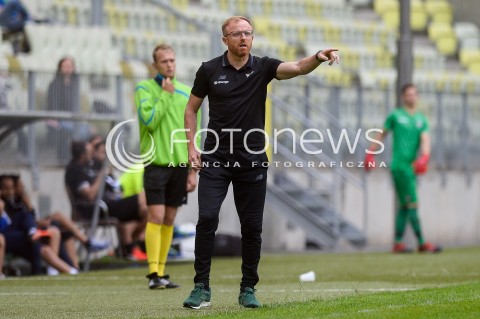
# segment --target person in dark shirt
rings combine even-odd
[[[25,23],[30,19],[29,15],[27,10],[22,3],[18,0],[0,0],[0,26],[5,29],[4,32],[20,32],[24,30]]]
[[[210,267],[215,235],[219,220],[219,211],[231,182],[233,186],[234,198],[241,225],[242,241],[242,278],[240,286],[239,302],[243,307],[256,308],[261,306],[255,295],[255,287],[259,279],[257,269],[260,258],[263,212],[266,193],[268,160],[265,150],[265,106],[268,83],[274,79],[283,80],[310,73],[326,60],[330,65],[340,60],[334,49],[320,50],[315,54],[295,62],[285,62],[268,57],[258,57],[250,54],[253,41],[253,28],[248,18],[236,16],[227,19],[222,26],[223,40],[228,50],[222,55],[202,64],[198,69],[185,114],[185,126],[187,133],[189,160],[193,168],[200,169],[200,175],[198,192],[199,216],[196,228],[195,257],[195,288],[184,302],[184,307],[196,309],[210,305]],[[197,113],[207,95],[209,100],[209,116],[208,131],[202,156],[194,143],[196,131]]]
[[[65,174],[65,183],[74,201],[77,218],[87,219],[91,219],[93,215],[94,205],[106,174],[106,170],[103,166],[99,171],[92,168],[93,151],[93,147],[91,143],[80,141],[73,141],[71,147],[72,155],[72,159],[67,166]],[[130,259],[137,259],[146,260],[146,256],[137,245],[136,241],[141,240],[145,226],[147,209],[144,196],[137,194],[132,196],[115,200],[104,198],[105,203],[108,207],[108,214],[113,217],[117,218],[120,222],[120,233],[124,252]]]
[[[25,30],[25,25],[30,19],[29,13],[20,0],[0,0],[0,24],[3,40],[10,40],[15,54],[19,52],[29,53],[31,49]]]

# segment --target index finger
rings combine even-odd
[[[323,50],[325,52],[326,51],[330,53],[333,52],[340,51],[338,49],[334,48],[331,48]]]

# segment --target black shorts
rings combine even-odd
[[[187,203],[187,197],[186,186],[188,175],[188,167],[163,167],[154,165],[145,166],[144,177],[144,186],[147,205],[163,205],[171,207],[178,207]]]
[[[113,201],[105,201],[108,208],[108,214],[109,216],[117,218],[119,221],[124,222],[140,220],[139,203],[138,195],[134,195],[132,196]],[[94,206],[90,204],[91,205],[77,206],[77,210],[79,213],[82,219],[90,220],[93,215]]]
[[[138,195],[132,195],[132,196],[113,201],[106,202],[108,209],[109,216],[117,218],[119,221],[124,222],[131,221],[140,220],[139,203]]]

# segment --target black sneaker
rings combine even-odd
[[[163,282],[161,283],[165,283],[165,288],[170,289],[177,288],[181,286],[173,282],[169,280],[169,275],[164,275],[164,276],[157,277]]]
[[[149,279],[148,284],[149,289],[165,289],[165,288],[169,289],[176,288],[180,287],[180,286],[174,283],[169,280],[169,275],[161,276],[157,276],[159,275],[155,272],[156,273],[152,273],[147,276],[145,276]]]
[[[148,282],[148,288],[151,289],[165,289],[166,287],[166,283],[161,280],[158,276],[156,272],[155,272],[145,276],[149,279]]]

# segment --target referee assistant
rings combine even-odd
[[[183,131],[183,119],[186,105],[190,92],[190,88],[175,79],[176,62],[174,49],[170,45],[162,44],[153,49],[153,66],[158,73],[154,79],[142,81],[137,84],[135,94],[135,101],[138,111],[140,134],[140,146],[142,154],[148,154],[153,142],[155,147],[155,156],[150,164],[145,167],[144,174],[144,186],[148,210],[145,238],[149,269],[148,280],[148,287],[152,289],[175,288],[179,287],[164,272],[169,250],[171,245],[176,214],[179,206],[186,202],[187,193],[194,190],[197,182],[195,170],[188,170],[188,156],[186,143],[171,143],[171,139],[180,140],[185,140],[186,135]],[[179,130],[183,132],[174,133]]]

